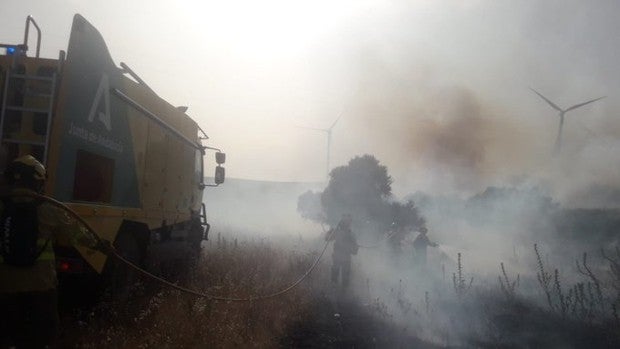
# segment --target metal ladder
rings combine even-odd
[[[54,104],[54,98],[57,80],[57,73],[55,72],[50,76],[29,75],[13,73],[7,69],[4,84],[4,90],[2,102],[0,109],[0,144],[4,144],[8,143],[34,145],[43,147],[43,158],[41,160],[45,166],[47,159],[50,137],[52,116]],[[45,135],[42,142],[25,139],[19,137],[13,138],[7,138],[5,132],[5,122],[8,111],[14,111],[22,113],[33,113],[33,122],[36,113],[46,114],[46,128]],[[10,84],[15,81],[23,81],[23,97],[38,97],[47,100],[47,106],[43,108],[33,108],[26,106],[8,105],[9,86],[15,88],[16,84]],[[44,90],[44,92],[33,92],[29,90],[28,81],[39,81],[50,86]]]

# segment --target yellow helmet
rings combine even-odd
[[[38,182],[46,180],[46,170],[43,164],[40,163],[37,159],[30,155],[26,155],[13,160],[12,162],[8,167],[5,173],[5,175],[9,181],[16,182],[14,181],[31,182],[31,181]]]

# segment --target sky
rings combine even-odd
[[[571,1],[394,0],[232,1],[58,0],[53,2],[32,0],[16,1],[0,0],[0,42],[20,42],[26,15],[32,14],[43,31],[42,56],[56,58],[60,49],[66,50],[73,14],[80,13],[101,32],[116,63],[126,62],[148,85],[172,104],[189,106],[188,114],[208,132],[210,144],[227,152],[227,177],[261,180],[319,182],[326,179],[327,133],[304,128],[326,129],[340,116],[332,131],[330,167],[346,164],[351,157],[368,153],[377,157],[393,177],[395,192],[402,195],[419,190],[447,193],[473,193],[487,186],[528,182],[551,183],[550,188],[567,201],[579,196],[579,190],[595,185],[620,186],[620,170],[611,165],[616,162],[620,123],[617,119],[620,46],[615,34],[620,28],[616,18],[620,5],[615,1]],[[559,119],[556,112],[528,88],[532,87],[563,108],[597,97],[607,98],[566,114],[561,155],[552,156]]]

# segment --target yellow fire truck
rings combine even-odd
[[[45,164],[48,170],[46,193],[73,209],[93,227],[103,239],[113,242],[117,250],[127,258],[144,267],[156,271],[162,264],[196,255],[202,240],[208,234],[205,207],[202,201],[204,187],[223,183],[225,155],[220,150],[203,144],[208,137],[186,113],[187,107],[175,107],[161,98],[136,74],[125,64],[115,65],[102,37],[95,27],[78,14],[74,18],[67,52],[61,51],[56,59],[40,58],[41,30],[31,16],[27,17],[23,42],[19,44],[0,44],[0,172],[13,159],[29,153]],[[56,244],[59,274],[77,274],[103,271],[109,268],[106,255],[86,249],[75,250],[59,238]],[[213,184],[204,184],[203,157],[210,150],[214,150],[217,165]],[[36,34],[36,46],[29,45],[29,39]]]

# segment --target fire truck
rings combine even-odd
[[[224,182],[225,154],[216,148],[204,145],[208,137],[195,121],[186,114],[188,108],[175,106],[160,97],[126,64],[115,65],[100,32],[80,15],[75,14],[67,51],[60,51],[57,58],[40,58],[41,30],[31,15],[26,18],[23,42],[16,44],[0,44],[0,172],[14,159],[30,153],[45,165],[48,171],[45,193],[68,206],[92,226],[100,238],[110,241],[123,256],[148,270],[156,272],[165,265],[197,255],[202,240],[206,238],[209,226],[203,202],[203,191],[208,186],[216,186]],[[55,242],[58,276],[113,271],[113,262],[103,254],[86,248],[71,247],[67,237],[59,236]],[[215,154],[216,165],[213,184],[204,183],[203,160],[207,153]]]

